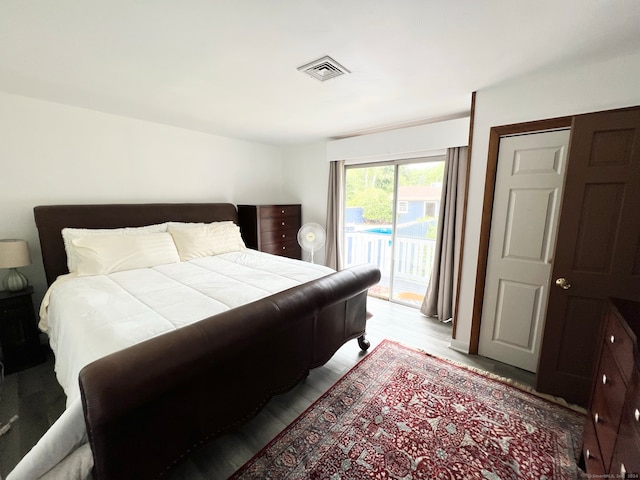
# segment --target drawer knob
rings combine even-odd
[[[284,246],[283,245],[282,250],[286,250],[286,246]]]
[[[282,238],[286,238],[286,235],[284,234],[282,234]]]
[[[615,343],[615,337],[616,336],[612,335],[610,337],[610,343],[613,343],[611,344]]]
[[[285,222],[281,222],[281,225],[284,226],[285,224]]]
[[[592,456],[589,449],[587,449],[585,455],[586,459],[591,459],[592,457]]]
[[[606,385],[607,383],[607,378],[606,374],[603,374],[602,377],[602,383]]]
[[[600,419],[600,417],[598,413],[595,413],[594,418],[595,423],[599,423]]]
[[[636,408],[634,413],[634,417],[636,421],[640,421],[640,410]]]

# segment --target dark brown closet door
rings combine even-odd
[[[537,390],[563,397],[570,402],[586,405],[589,397],[595,359],[604,317],[606,300],[611,297],[640,300],[640,108],[634,108],[576,116],[573,121],[564,197],[561,212],[546,320],[537,377]]]

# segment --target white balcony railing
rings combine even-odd
[[[419,283],[425,287],[431,274],[435,247],[435,240],[408,237],[396,236],[395,257],[395,267],[394,278]],[[366,263],[375,265],[380,269],[383,277],[389,277],[391,273],[392,235],[367,232],[346,232],[345,237],[345,250],[344,254],[346,267]]]

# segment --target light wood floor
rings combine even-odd
[[[327,364],[310,372],[309,376],[291,391],[274,398],[255,418],[238,430],[215,440],[193,455],[169,476],[171,480],[196,480],[225,479],[255,454],[310,405],[363,357],[356,341],[351,341],[341,348]],[[47,363],[6,377],[0,405],[0,422],[5,423],[16,413],[20,419],[14,424],[9,432],[0,438],[0,474],[3,478],[32,446],[63,411],[65,398],[53,375],[53,361],[51,357]],[[423,316],[415,309],[376,299],[370,297],[368,307],[373,316],[369,321],[367,337],[371,342],[373,348],[386,338],[453,360],[512,379],[529,386],[533,386],[534,374],[482,357],[465,355],[448,348],[451,334],[451,326]]]

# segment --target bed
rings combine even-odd
[[[41,327],[48,332],[56,358],[56,374],[67,395],[67,410],[7,478],[83,478],[89,469],[95,479],[162,478],[194,449],[253,417],[273,396],[291,389],[314,368],[327,362],[344,343],[355,338],[364,351],[370,346],[365,338],[367,289],[378,282],[381,274],[375,267],[365,265],[338,272],[320,266],[237,247],[237,211],[233,204],[189,204],[45,205],[34,209],[49,290],[43,302]],[[134,242],[138,251],[119,264],[109,256]],[[81,229],[73,240],[61,237],[63,229]],[[109,229],[94,238],[84,230]],[[169,250],[167,238],[172,238],[178,259]],[[137,265],[142,259],[154,257],[150,264]]]

